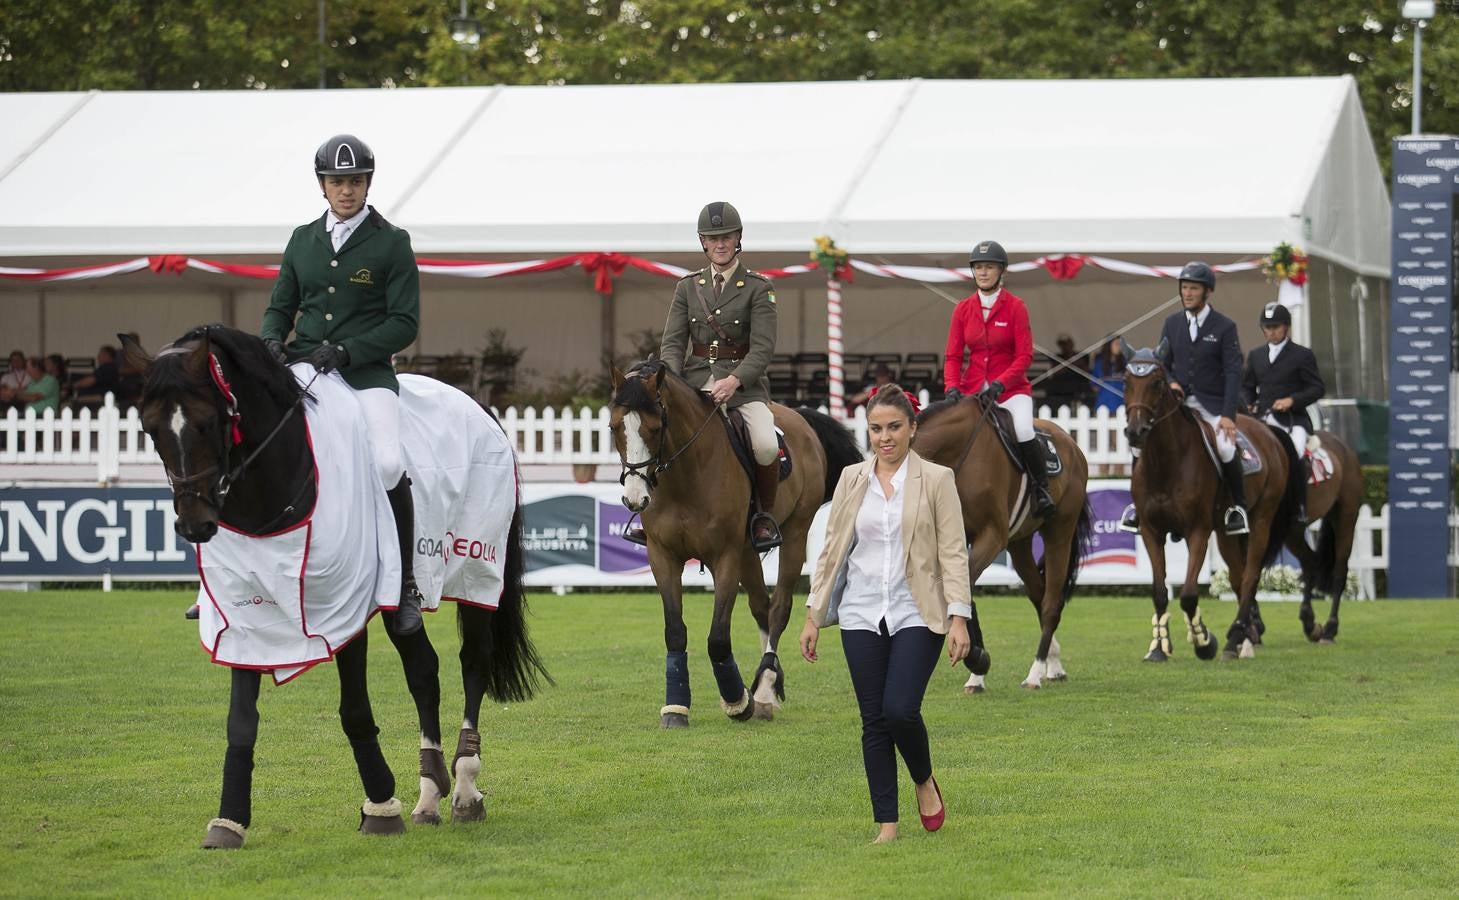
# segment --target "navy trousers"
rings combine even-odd
[[[862,748],[875,822],[890,823],[898,822],[896,752],[900,754],[915,784],[925,782],[932,774],[928,734],[919,709],[945,638],[925,627],[905,627],[889,637],[883,621],[880,632],[841,629],[842,643],[862,719]]]

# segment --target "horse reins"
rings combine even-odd
[[[653,458],[639,463],[623,462],[623,470],[620,475],[620,485],[626,484],[626,478],[631,474],[642,478],[650,489],[657,487],[658,475],[669,470],[672,464],[691,447],[719,411],[718,405],[714,406],[701,424],[687,442],[665,460],[663,454],[668,437],[669,418],[667,409],[663,402],[660,388],[654,396],[662,423],[663,435],[660,440],[658,448]],[[646,475],[643,470],[649,470]]]
[[[969,456],[983,424],[989,419],[990,408],[995,405],[990,399],[979,403],[981,414],[974,424],[972,432],[957,462],[952,468],[954,472],[958,471]]]

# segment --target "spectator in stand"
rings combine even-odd
[[[20,391],[29,383],[30,379],[27,373],[27,366],[25,354],[19,350],[14,350],[10,355],[7,370],[0,377],[0,411],[9,406],[24,406],[18,396]]]
[[[142,391],[145,371],[142,367],[129,364],[124,358],[119,367],[119,385],[116,397],[118,406],[126,407],[135,405],[140,398]],[[140,345],[141,341],[138,332],[128,332],[128,336]]]
[[[874,391],[890,383],[893,379],[893,374],[890,368],[884,363],[878,363],[873,372],[873,381],[865,386],[862,390],[848,398],[848,408],[852,409],[866,404]]]
[[[1045,401],[1052,413],[1057,414],[1061,406],[1068,406],[1072,412],[1088,402],[1090,391],[1090,384],[1087,377],[1087,358],[1081,358],[1052,372],[1045,381]],[[1076,350],[1073,338],[1067,334],[1060,334],[1057,340],[1058,351],[1053,357],[1055,364],[1075,359]]]
[[[105,394],[111,393],[115,396],[119,390],[119,370],[117,365],[115,348],[109,345],[103,345],[99,350],[95,358],[96,365],[92,374],[79,378],[73,383],[74,395],[74,402],[80,405],[99,406],[104,400]]]
[[[1113,412],[1123,405],[1123,375],[1126,362],[1118,339],[1111,339],[1094,359],[1092,374],[1096,381],[1097,396],[1095,405]]]
[[[26,409],[39,415],[46,410],[56,410],[59,404],[60,383],[56,376],[51,373],[52,360],[60,360],[59,356],[52,356],[46,361],[37,355],[28,359],[27,372],[29,384],[17,393],[17,400],[26,404]]]

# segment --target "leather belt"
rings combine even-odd
[[[749,350],[739,344],[724,344],[717,340],[707,344],[703,344],[696,341],[692,342],[692,355],[706,359],[712,363],[719,360],[730,360],[737,361],[743,359]]]

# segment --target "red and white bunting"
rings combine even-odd
[[[612,292],[615,279],[628,267],[661,277],[680,278],[692,271],[674,265],[620,253],[581,253],[543,259],[503,262],[424,258],[416,260],[422,273],[442,276],[483,279],[531,274],[579,267],[593,277],[595,290],[606,295]],[[98,279],[150,269],[156,274],[179,274],[188,269],[225,276],[270,280],[277,276],[278,265],[228,263],[182,255],[165,254],[89,266],[54,269],[0,267],[0,278],[22,281],[57,282]],[[1058,280],[1072,279],[1086,266],[1132,276],[1170,278],[1178,276],[1181,265],[1151,266],[1097,255],[1057,254],[1011,264],[1008,271],[1016,273],[1042,269]],[[971,269],[871,263],[853,258],[835,277],[848,282],[853,271],[880,277],[931,283],[971,282]],[[819,271],[818,264],[812,262],[775,269],[758,270],[773,279],[793,277]],[[1260,269],[1261,259],[1251,259],[1212,266],[1218,272],[1226,274]]]

